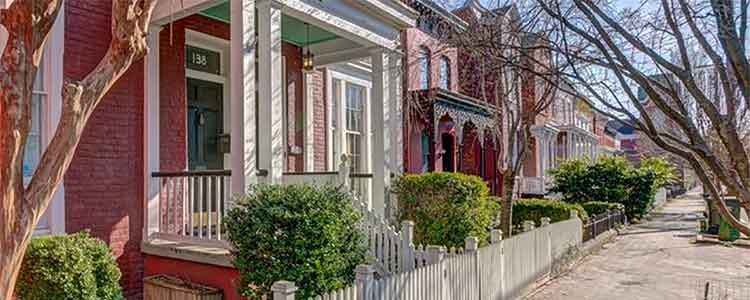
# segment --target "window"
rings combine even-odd
[[[428,89],[430,84],[429,85],[430,77],[430,55],[429,50],[425,47],[421,47],[419,51],[418,59],[419,73],[419,85],[420,89]]]
[[[57,125],[62,109],[62,95],[52,92],[61,90],[63,81],[62,75],[63,63],[64,28],[64,13],[61,13],[53,25],[43,49],[37,72],[34,79],[30,101],[29,131],[24,150],[24,157],[22,165],[22,170],[24,185],[29,183],[40,161],[42,155]],[[32,235],[37,235],[65,233],[64,185],[61,183],[53,195],[50,203],[40,218]],[[0,40],[5,33],[0,32]]]
[[[23,170],[24,180],[27,184],[33,174],[39,162],[42,151],[41,147],[42,143],[41,136],[41,117],[40,108],[47,96],[47,92],[45,88],[44,76],[45,72],[44,64],[47,62],[43,59],[40,63],[32,89],[31,106],[31,123],[25,149],[23,165]]]
[[[451,89],[450,88],[450,61],[447,57],[443,56],[440,60],[440,67],[439,72],[440,78],[440,88],[447,90]]]
[[[341,160],[341,154],[347,154],[350,158],[349,162],[351,172],[360,173],[368,172],[369,153],[367,146],[370,142],[370,129],[368,113],[369,91],[371,84],[365,74],[354,75],[346,66],[340,66],[341,69],[329,69],[327,73],[329,79],[328,89],[329,109],[328,134],[329,138],[327,147],[329,170],[338,170]]]
[[[363,110],[365,94],[365,88],[358,85],[349,83],[346,87],[346,141],[348,154],[351,156],[351,172],[362,172],[363,170],[361,166],[362,156],[363,124]]]

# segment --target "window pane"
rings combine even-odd
[[[419,81],[421,89],[429,89],[429,52],[425,49],[421,49],[419,55]]]
[[[346,89],[346,104],[347,130],[352,131],[361,132],[362,130],[363,107],[364,97],[364,87],[352,84],[347,84]]]
[[[347,134],[347,147],[348,151],[351,156],[351,172],[359,172],[361,171],[360,167],[361,163],[361,136],[357,134]]]
[[[31,177],[39,161],[41,152],[41,136],[40,131],[41,127],[40,112],[40,106],[42,99],[45,96],[38,94],[32,94],[31,103],[31,124],[26,144],[24,156],[23,169],[24,177]]]
[[[43,73],[44,75],[44,63],[45,63],[44,59],[42,59],[39,64],[39,65],[35,78],[33,86],[33,91],[37,91],[42,92],[43,90],[44,82],[43,77],[44,79]]]
[[[450,78],[449,73],[449,62],[447,58],[442,58],[440,62],[440,87],[444,89],[448,89],[449,87],[449,82]]]

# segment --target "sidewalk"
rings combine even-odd
[[[725,284],[741,288],[743,294],[750,292],[750,249],[710,244],[695,244],[690,242],[695,238],[697,226],[697,218],[704,209],[704,202],[697,193],[691,193],[678,199],[670,201],[661,212],[652,214],[651,220],[639,225],[635,225],[619,236],[598,253],[586,258],[571,271],[552,281],[526,299],[653,299],[658,300],[681,299],[697,299],[707,281]]]

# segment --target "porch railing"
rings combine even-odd
[[[521,193],[524,194],[543,195],[545,192],[545,182],[543,177],[523,177],[521,181]]]
[[[159,208],[160,224],[159,228],[160,233],[172,234],[207,239],[223,239],[224,228],[223,220],[231,205],[230,199],[231,171],[227,170],[204,170],[200,171],[152,172],[152,177],[159,179],[159,193],[160,201]]]

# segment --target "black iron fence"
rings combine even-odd
[[[626,223],[626,217],[623,210],[615,209],[617,210],[612,210],[596,215],[589,217],[589,221],[583,227],[583,240],[584,242],[594,238],[605,232],[609,231],[609,230]]]

